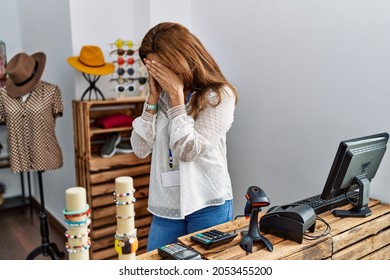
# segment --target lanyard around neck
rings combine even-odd
[[[172,168],[173,168],[173,158],[172,151],[169,147],[169,167]],[[190,92],[187,97],[185,101],[185,105],[186,104],[188,103],[190,99],[193,94],[194,93]],[[169,142],[168,140],[168,144],[169,146]]]

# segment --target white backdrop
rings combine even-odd
[[[311,195],[321,193],[340,141],[390,130],[390,37],[388,31],[390,27],[390,1],[345,0],[323,1],[298,0],[260,1],[241,1],[239,5],[234,0],[192,1],[192,26],[216,57],[226,74],[239,89],[241,97],[237,110],[235,122],[228,136],[229,163],[234,186],[236,213],[242,213],[244,205],[244,193],[249,186],[256,185],[262,187],[274,205],[292,202]],[[390,203],[390,154],[387,153],[371,186],[372,196]]]
[[[106,50],[110,40],[120,37],[140,39],[149,28],[160,21],[175,21],[185,24],[199,37],[214,56],[226,75],[238,88],[240,97],[233,126],[228,135],[228,155],[235,196],[235,214],[242,214],[245,201],[244,194],[250,185],[260,186],[270,198],[272,206],[287,203],[321,192],[340,141],[390,130],[390,35],[390,2],[385,0],[280,0],[276,1],[260,0],[244,0],[239,2],[231,0],[136,0],[92,1],[61,0],[57,1],[43,0],[35,1],[19,0],[16,10],[12,0],[0,0],[1,7],[9,7],[10,16],[6,22],[7,33],[1,18],[0,34],[15,40],[11,53],[22,49],[28,52],[40,47],[49,53],[47,77],[60,84],[66,97],[67,111],[60,123],[58,134],[63,148],[66,152],[66,165],[61,172],[53,172],[48,202],[50,210],[61,221],[61,212],[64,201],[64,190],[74,184],[74,173],[71,100],[80,97],[85,87],[83,78],[66,63],[66,57],[78,54],[83,44],[97,44]],[[390,156],[387,152],[370,189],[374,197],[390,203]],[[106,86],[103,79],[99,84],[102,88]]]

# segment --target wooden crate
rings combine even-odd
[[[95,119],[104,116],[121,113],[134,117],[141,115],[145,97],[136,97],[132,99],[97,101],[73,101],[74,138],[75,144],[75,161],[77,185],[86,188],[87,194],[87,201],[91,209],[91,218],[90,233],[91,241],[90,258],[94,260],[109,259],[117,259],[117,254],[114,248],[114,244],[116,228],[116,207],[114,202],[115,178],[122,176],[129,176],[133,178],[136,201],[134,205],[136,214],[135,223],[139,240],[139,249],[136,254],[141,254],[146,251],[147,238],[152,215],[147,211],[147,203],[149,187],[150,165],[150,157],[141,160],[133,154],[117,154],[109,158],[100,157],[100,150],[105,137],[108,133],[117,132],[121,133],[122,138],[129,138],[133,127],[125,127],[104,129],[93,126]]]

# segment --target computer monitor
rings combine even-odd
[[[357,189],[359,190],[358,201],[355,206],[350,210],[333,210],[334,216],[347,217],[366,217],[372,213],[368,206],[370,189],[370,182],[375,176],[384,155],[389,137],[389,133],[381,133],[368,136],[342,141],[340,143],[321,196],[322,199],[328,199],[342,194],[346,194]]]

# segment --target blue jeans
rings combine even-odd
[[[210,227],[230,221],[233,219],[233,209],[232,200],[228,200],[223,205],[211,206],[199,210],[187,216],[183,219],[178,220],[158,217],[159,216],[153,216],[148,238],[147,251],[151,251],[167,244],[177,242],[178,237]]]

